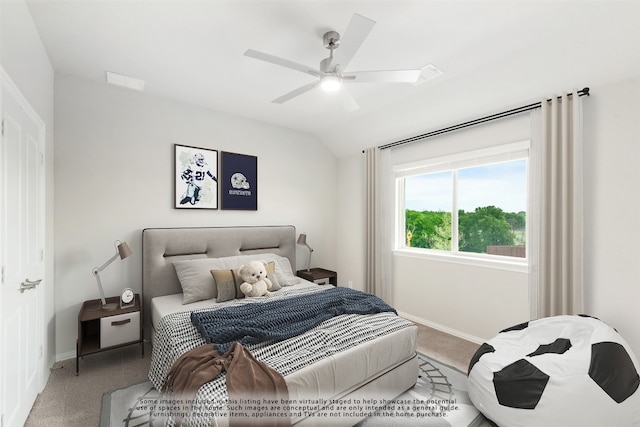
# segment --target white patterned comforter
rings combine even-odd
[[[414,324],[392,313],[388,312],[370,315],[343,315],[327,320],[311,330],[298,336],[278,342],[267,342],[245,346],[255,358],[264,362],[284,376],[329,356],[398,330],[414,326]],[[149,379],[156,388],[160,391],[166,374],[180,355],[205,343],[190,320],[190,310],[166,316],[158,323],[154,337]],[[207,403],[208,408],[223,408],[227,401],[225,373],[205,385],[196,394],[196,400]],[[321,286],[292,286],[283,288],[269,297],[233,300],[228,302],[217,304],[218,308],[251,303],[260,303],[273,298],[284,298],[327,289]],[[183,425],[202,426],[211,425],[211,421],[198,416],[183,421]]]

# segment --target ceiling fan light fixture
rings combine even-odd
[[[326,75],[321,78],[320,86],[324,91],[331,92],[339,90],[342,84],[341,78],[336,75]]]

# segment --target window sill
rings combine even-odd
[[[491,256],[491,259],[481,256],[476,256],[460,254],[444,253],[433,251],[410,249],[405,248],[403,249],[396,249],[391,252],[397,257],[414,258],[439,262],[444,262],[479,267],[488,268],[511,271],[523,273],[529,273],[531,269],[526,259],[518,258],[513,260],[508,257]]]

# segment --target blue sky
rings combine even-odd
[[[467,211],[472,211],[477,207],[492,205],[496,206],[507,212],[513,212],[526,211],[527,196],[526,173],[526,159],[518,160],[458,170],[458,208]],[[405,208],[414,210],[451,211],[452,196],[451,171],[436,173],[411,177],[405,179]]]

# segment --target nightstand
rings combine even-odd
[[[333,271],[321,268],[312,268],[309,270],[298,270],[296,275],[306,280],[319,284],[330,284],[334,286],[338,286],[337,277],[337,273]]]
[[[119,308],[109,311],[100,309],[100,299],[85,301],[82,306],[78,315],[78,335],[76,345],[76,375],[79,375],[79,358],[91,354],[139,343],[141,347],[142,357],[144,356],[142,313],[140,294],[135,294],[135,305],[125,308]],[[106,299],[107,304],[112,303],[119,303],[120,297],[111,297]]]

